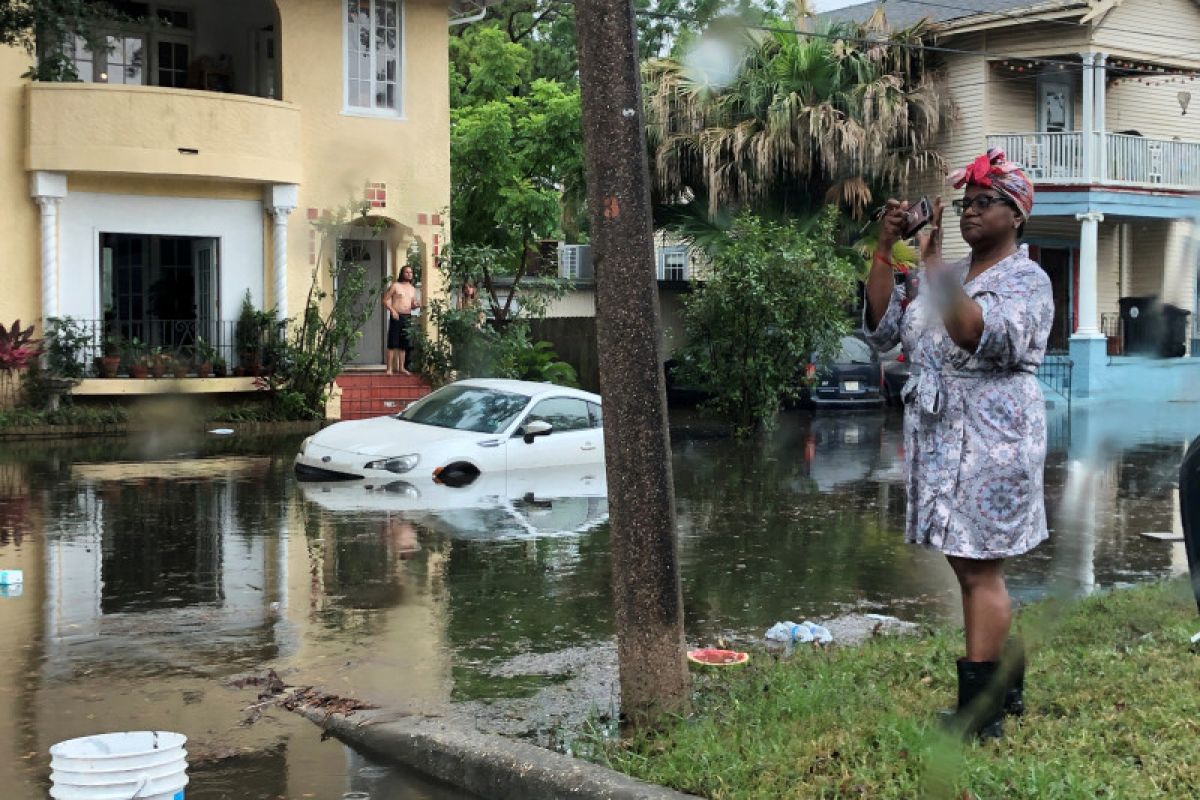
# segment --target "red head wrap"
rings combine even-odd
[[[1015,204],[1023,218],[1027,218],[1032,210],[1034,199],[1034,185],[1017,164],[1007,161],[1004,151],[999,148],[990,148],[986,154],[978,156],[972,163],[950,175],[949,180],[956,189],[971,185],[993,188]]]

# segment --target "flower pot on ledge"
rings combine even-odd
[[[121,361],[120,356],[104,356],[99,359],[98,368],[101,378],[116,378],[118,373]]]
[[[149,367],[144,364],[132,364],[129,368],[129,375],[131,378],[142,379],[146,379],[149,375]]]
[[[202,362],[196,366],[196,376],[199,378],[208,378],[212,376],[213,368],[211,364],[207,362]]]

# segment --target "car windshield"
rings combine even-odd
[[[466,431],[490,434],[502,431],[519,415],[529,402],[528,396],[478,386],[462,385],[452,385],[443,388],[414,403],[396,417],[409,422]]]
[[[836,363],[849,364],[872,364],[872,352],[869,344],[855,337],[847,336],[842,338],[841,350]]]

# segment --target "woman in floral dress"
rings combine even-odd
[[[1035,373],[1043,358],[1054,315],[1051,281],[1018,241],[1033,204],[1033,184],[995,148],[950,178],[966,194],[953,205],[961,215],[960,229],[972,255],[950,265],[941,261],[941,198],[935,201],[929,230],[922,239],[922,272],[897,286],[890,254],[904,227],[907,204],[889,200],[866,292],[865,328],[873,345],[883,351],[901,342],[912,371],[903,391],[907,498],[906,540],[938,549],[946,555],[961,587],[966,639],[966,657],[958,661],[959,701],[951,721],[968,736],[1000,737],[1004,714],[1022,712],[1023,654],[1017,645],[1006,645],[1013,613],[1003,574],[1004,559],[1027,552],[1048,537],[1042,482],[1046,445],[1045,402]]]

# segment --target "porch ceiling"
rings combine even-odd
[[[1067,187],[1057,188],[1039,187],[1031,217],[1069,216],[1094,211],[1115,217],[1170,219],[1200,219],[1200,193],[1164,193],[1125,191],[1107,188]]]

